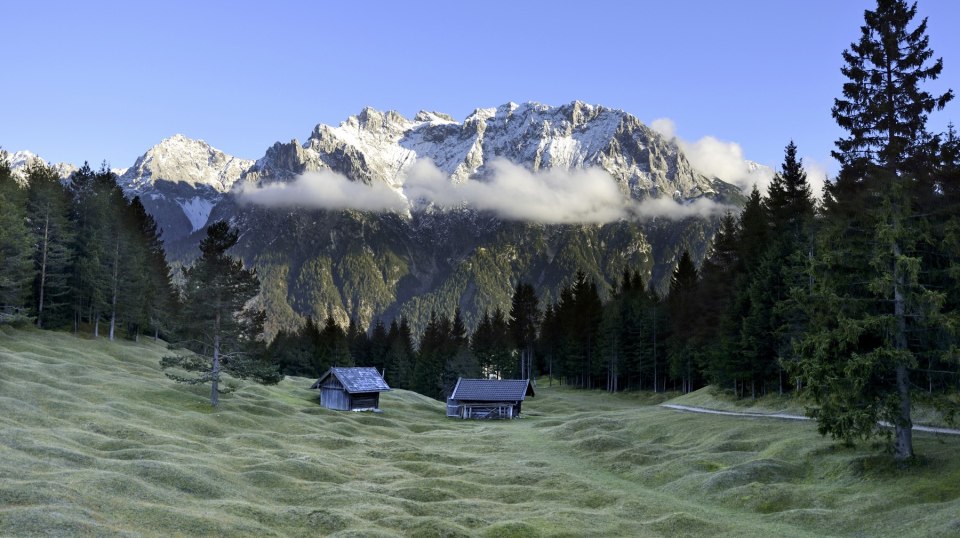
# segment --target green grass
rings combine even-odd
[[[400,389],[382,395],[383,414],[333,412],[320,408],[306,378],[290,378],[270,387],[240,382],[238,390],[223,397],[220,409],[210,409],[205,388],[173,384],[157,368],[164,347],[147,343],[93,341],[68,335],[0,326],[0,536],[143,536],[518,536],[957,536],[960,529],[960,439],[917,434],[918,464],[901,470],[877,447],[844,448],[818,436],[812,423],[699,415],[657,408],[664,396],[632,393],[614,395],[539,385],[538,396],[524,403],[524,417],[515,421],[477,422],[446,419],[443,404]]]

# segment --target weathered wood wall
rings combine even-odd
[[[350,410],[350,400],[349,395],[342,387],[338,388],[324,385],[321,389],[321,405],[330,409],[343,410]]]

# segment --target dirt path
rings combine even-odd
[[[812,420],[805,416],[777,413],[756,413],[725,411],[675,404],[661,404],[659,406],[682,411],[731,416],[758,418],[776,418],[790,420]],[[960,435],[960,429],[954,429],[914,425],[912,429],[915,431],[951,435]],[[891,425],[881,421],[881,426],[891,427]]]

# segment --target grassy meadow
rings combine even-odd
[[[612,395],[540,385],[537,396],[524,403],[524,417],[515,421],[473,422],[445,418],[443,404],[400,389],[381,396],[381,414],[327,411],[319,406],[309,378],[288,378],[275,387],[238,382],[236,391],[223,397],[220,409],[210,409],[206,387],[178,385],[164,377],[157,365],[165,347],[149,343],[93,341],[64,334],[0,326],[0,536],[494,536],[960,536],[960,438],[916,434],[918,463],[901,470],[877,446],[844,447],[818,436],[814,423],[690,414],[657,407],[663,396],[632,393]]]

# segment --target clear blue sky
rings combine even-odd
[[[672,118],[679,136],[691,142],[707,135],[741,144],[745,157],[776,167],[788,140],[794,139],[803,155],[835,170],[829,154],[839,133],[829,111],[842,86],[841,51],[858,37],[864,9],[874,7],[874,0],[711,0],[496,2],[239,2],[200,1],[132,2],[65,2],[0,0],[3,77],[0,81],[0,146],[9,151],[28,149],[54,162],[108,161],[113,167],[126,167],[151,146],[176,132],[202,139],[231,154],[256,160],[274,141],[305,140],[316,123],[337,124],[367,105],[412,116],[421,108],[446,112],[461,120],[475,108],[529,100],[556,105],[578,99],[628,111],[648,123],[657,118]],[[928,16],[931,46],[946,64],[935,89],[960,88],[960,1],[919,0],[920,17]],[[932,118],[929,127],[939,132],[950,119],[960,124],[960,99]]]

